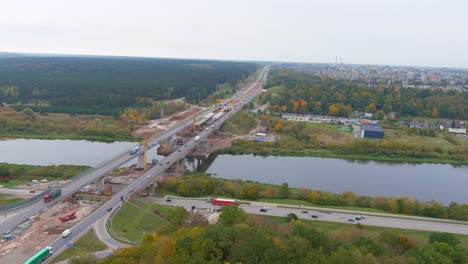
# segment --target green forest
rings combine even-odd
[[[11,104],[18,110],[28,107],[37,112],[58,112],[69,113],[119,115],[122,110],[128,107],[146,107],[148,103],[144,98],[155,100],[171,99],[185,96],[188,101],[195,102],[216,91],[218,85],[225,83],[235,84],[239,80],[244,79],[255,71],[259,65],[251,63],[216,61],[116,57],[74,57],[34,56],[20,56],[16,57],[5,57],[0,60],[0,102]]]
[[[392,228],[371,233],[369,227],[362,225],[339,227],[332,231],[318,229],[323,224],[318,221],[300,221],[295,214],[289,214],[287,218],[283,218],[247,215],[243,210],[236,206],[222,207],[219,224],[209,226],[205,220],[178,207],[169,218],[170,222],[167,226],[157,229],[155,233],[147,235],[141,245],[119,249],[103,260],[99,260],[92,256],[73,258],[70,263],[98,263],[107,264],[152,263],[241,263],[249,264],[269,263],[338,263],[342,264],[401,263],[465,263],[468,259],[468,252],[456,236],[446,233],[431,233],[423,239],[410,236]]]
[[[358,81],[340,80],[321,78],[315,75],[291,70],[273,70],[270,74],[266,88],[282,86],[279,92],[266,92],[262,98],[262,102],[270,102],[270,110],[280,112],[309,113],[336,116],[348,116],[354,111],[375,113],[377,118],[381,119],[390,112],[395,112],[400,116],[420,116],[437,118],[468,119],[468,112],[466,108],[468,104],[468,94],[455,90],[431,89],[403,88],[399,86],[380,84],[376,89]]]

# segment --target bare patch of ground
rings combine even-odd
[[[63,231],[83,219],[93,211],[96,205],[82,203],[76,204],[60,203],[48,209],[47,209],[34,220],[29,220],[31,226],[25,230],[22,234],[9,241],[2,240],[0,244],[0,263],[21,263],[30,257],[36,252],[48,245],[58,238]],[[76,219],[65,222],[60,222],[59,217],[72,213],[72,212],[76,212]]]
[[[136,137],[145,138],[152,136],[165,130],[169,127],[183,120],[192,116],[199,111],[203,109],[196,106],[192,106],[186,110],[172,114],[174,115],[155,120],[150,120],[148,125],[146,125],[135,130],[132,135]]]

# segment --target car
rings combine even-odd
[[[366,219],[366,217],[361,215],[359,216],[358,216],[361,220],[364,219]]]
[[[184,147],[187,147],[187,144],[185,144]]]
[[[260,208],[260,212],[266,212],[269,211],[265,208]]]
[[[33,190],[30,190],[29,193],[35,193],[37,191]]]
[[[300,213],[306,214],[309,212],[305,210]]]
[[[110,207],[106,210],[109,212],[113,210],[112,209],[114,208]]]
[[[176,151],[181,152],[181,150],[179,149]]]
[[[72,235],[72,231],[69,229],[67,229],[63,231],[61,236],[63,237],[61,238],[65,238],[68,237],[71,233]]]
[[[166,164],[169,164],[171,162],[167,161]]]
[[[314,219],[320,218],[316,215],[311,215],[311,218],[316,218]]]
[[[158,165],[162,166],[165,164],[161,163]]]
[[[356,221],[352,218],[350,218],[349,217],[348,222],[354,222]]]
[[[173,201],[169,198],[168,198],[164,201],[168,202],[172,202]]]
[[[362,219],[359,217],[355,217],[356,222],[357,221],[360,221]]]
[[[152,175],[147,175],[147,178],[150,178],[151,176]]]

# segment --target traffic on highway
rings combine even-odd
[[[136,192],[144,188],[155,181],[157,176],[164,172],[171,166],[190,152],[195,146],[199,144],[224,123],[226,119],[238,112],[241,107],[238,107],[225,114],[219,119],[215,121],[209,129],[203,130],[195,137],[165,158],[158,165],[151,168],[146,172],[144,176],[137,179],[117,193],[108,201],[94,211],[82,221],[71,228],[71,233],[66,237],[58,237],[50,246],[55,250],[55,254],[59,253],[93,226],[95,222],[116,210],[118,210],[123,202],[131,197]],[[261,86],[257,81],[243,88],[239,93],[249,90],[249,95],[248,93],[238,105],[241,106],[248,102],[256,95]],[[172,135],[182,130],[186,126],[191,124],[189,121],[169,130],[165,132],[150,142],[155,143]],[[75,190],[74,187],[67,186],[65,190],[69,193],[80,188],[91,181],[87,181],[80,178],[75,186],[81,186]],[[269,68],[265,67],[257,80],[263,80]],[[135,158],[130,153],[130,149],[127,154],[122,156],[122,159],[127,158]],[[127,160],[119,164],[124,164]],[[257,89],[251,89],[252,87]]]

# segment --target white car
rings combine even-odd
[[[63,231],[61,235],[63,237],[61,238],[65,238],[68,237],[71,233],[72,235],[72,231],[69,229],[67,229]]]

